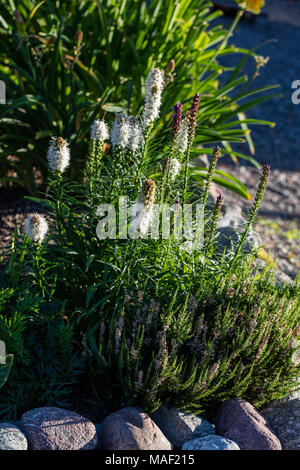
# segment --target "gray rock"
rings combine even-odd
[[[278,436],[282,444],[282,448],[285,450],[300,450],[300,391],[298,391],[285,398],[273,401],[262,412],[262,416],[267,419]]]
[[[251,404],[244,400],[238,398],[225,401],[218,409],[215,420],[217,433],[232,440],[238,444],[241,450],[281,450],[282,448],[280,441],[273,431],[269,424],[262,415],[258,413],[256,409]]]
[[[108,450],[172,450],[172,445],[162,432],[148,415],[140,409],[133,407],[126,407],[108,416],[101,425],[100,432],[103,449]]]
[[[97,438],[96,429],[93,423],[86,418],[79,415],[71,411],[54,407],[41,407],[29,411],[22,415],[21,421],[29,442],[30,448],[34,450],[87,450],[94,449],[97,444]]]
[[[202,438],[198,438],[185,442],[182,447],[182,450],[240,450],[239,446],[231,440],[217,435],[208,435]]]
[[[164,434],[172,443],[176,447],[180,448],[183,443],[194,438],[215,434],[215,430],[212,424],[200,416],[197,416],[193,414],[188,414],[179,410],[174,407],[169,409],[165,406],[163,406],[150,416]]]
[[[0,450],[27,450],[28,446],[26,437],[22,430],[15,425],[10,423],[0,423]]]
[[[293,344],[293,348],[297,348],[296,349],[293,354],[292,359],[293,364],[296,366],[300,364],[300,341],[298,340],[294,340]],[[298,392],[299,394],[300,392],[300,391]]]
[[[226,248],[226,251],[230,251],[230,250],[235,248],[239,241],[239,238],[244,231],[247,221],[242,214],[242,207],[238,205],[234,205],[234,207],[225,205],[225,215],[219,218],[217,226],[216,235],[218,235],[217,243],[222,251]],[[249,252],[257,248],[262,245],[261,239],[257,233],[252,229],[250,229],[245,243],[243,248],[245,252]]]
[[[235,204],[233,208],[233,206],[229,206],[224,204],[223,209],[225,210],[225,214],[218,219],[218,227],[230,227],[235,228],[241,230],[246,223],[246,219],[244,218],[242,214],[242,210],[241,206]]]
[[[225,252],[234,251],[239,241],[240,237],[242,233],[242,228],[241,230],[237,228],[229,226],[223,226],[225,227],[220,227],[216,229],[216,241],[215,245],[219,252],[223,252],[225,248]],[[259,244],[258,238],[256,236],[253,231],[249,233],[243,246],[243,250],[245,253],[249,253],[258,248]]]

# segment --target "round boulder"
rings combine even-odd
[[[23,426],[29,442],[30,448],[34,450],[85,450],[94,449],[97,444],[97,437],[95,425],[87,419],[71,411],[54,407],[41,407],[29,411],[24,414],[21,419]]]
[[[244,400],[240,399],[232,399],[223,403],[218,410],[216,416],[216,432],[220,435],[232,440],[237,443],[241,450],[282,450],[282,445],[267,422],[257,411],[251,404]]]
[[[239,446],[234,442],[226,438],[216,435],[208,435],[202,438],[198,438],[185,442],[182,447],[182,450],[240,450]]]
[[[103,449],[108,450],[172,450],[172,445],[150,417],[140,409],[133,407],[126,407],[108,416],[101,424],[100,433]]]
[[[150,416],[165,435],[176,448],[180,448],[184,442],[191,440],[197,437],[203,437],[207,435],[216,434],[213,425],[203,418],[194,414],[186,413],[175,408],[167,408],[166,406],[162,406]]]
[[[0,423],[0,450],[27,450],[28,446],[26,437],[22,430],[14,424],[8,423]]]

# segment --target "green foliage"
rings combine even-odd
[[[2,308],[1,335],[16,358],[15,365],[1,395],[5,413],[19,408],[32,402],[65,404],[64,396],[68,391],[64,384],[67,379],[69,385],[78,369],[72,354],[71,340],[74,335],[77,352],[86,359],[85,375],[80,379],[88,382],[96,395],[109,395],[112,409],[127,405],[140,405],[148,412],[155,410],[163,403],[169,403],[187,411],[199,412],[212,410],[218,403],[235,396],[244,397],[259,407],[294,390],[300,367],[292,362],[299,337],[300,292],[298,279],[291,285],[277,286],[271,268],[259,270],[256,262],[257,250],[243,251],[251,225],[257,214],[269,175],[269,166],[264,167],[247,224],[232,250],[220,250],[216,228],[222,204],[220,197],[212,209],[208,204],[210,184],[214,179],[221,150],[218,146],[213,150],[204,190],[193,179],[193,170],[190,166],[195,128],[197,141],[199,126],[196,126],[198,94],[185,117],[188,121],[188,143],[178,147],[179,137],[169,139],[162,144],[154,120],[146,127],[131,117],[117,116],[114,126],[124,126],[131,122],[141,125],[143,138],[136,151],[130,150],[123,142],[126,132],[133,136],[133,128],[123,128],[119,139],[113,138],[110,147],[91,139],[90,154],[83,184],[74,183],[57,171],[52,171],[49,192],[45,198],[30,198],[43,205],[51,228],[43,243],[37,242],[31,230],[20,244],[14,238],[12,254],[6,268],[6,274],[14,288]],[[120,222],[119,196],[128,196],[129,205],[138,204],[148,210],[156,200],[159,204],[159,213],[163,218],[164,204],[175,204],[169,236],[163,236],[161,224],[158,237],[141,236],[124,238],[118,229],[114,238],[96,236],[96,227],[106,218],[97,209],[100,204],[113,204]],[[180,200],[186,217],[184,202],[196,207],[200,200],[203,220],[191,221],[189,226],[196,238],[203,232],[203,243],[192,248],[188,239],[176,237],[176,215],[180,208]],[[180,168],[175,178],[172,169],[175,157]],[[157,93],[158,86],[151,86],[147,93]],[[23,386],[25,376],[31,377],[28,387]],[[18,291],[20,281],[23,289]]]
[[[276,289],[266,274],[257,281],[249,280],[250,268],[238,271],[237,277],[211,277],[193,284],[193,294],[183,292],[174,297],[174,289],[178,288],[178,283],[168,280],[169,287],[157,284],[156,292],[147,285],[139,292],[133,291],[115,313],[107,319],[104,314],[99,336],[92,333],[87,340],[93,360],[91,374],[95,389],[100,392],[104,384],[111,394],[111,399],[117,408],[123,404],[141,406],[148,411],[153,411],[166,402],[188,412],[212,411],[220,402],[233,397],[243,397],[258,407],[285,395],[295,387],[295,380],[299,375],[299,369],[292,364],[293,344],[299,322],[299,302],[289,288]]]
[[[224,142],[224,152],[235,158],[245,158],[253,162],[254,149],[247,125],[273,125],[262,120],[247,119],[244,112],[274,95],[254,96],[272,88],[267,86],[257,90],[248,90],[261,66],[256,60],[252,76],[248,77],[242,73],[243,64],[252,57],[256,58],[255,49],[250,51],[227,44],[239,17],[234,22],[232,28],[226,30],[215,21],[221,13],[210,11],[210,2],[205,0],[182,0],[174,2],[135,0],[113,1],[63,0],[35,2],[31,0],[10,0],[0,5],[0,79],[6,84],[7,104],[0,107],[2,134],[0,140],[0,183],[18,182],[31,192],[36,192],[35,169],[40,171],[45,182],[46,175],[46,155],[49,135],[62,135],[70,141],[73,151],[72,179],[80,175],[87,153],[87,138],[90,126],[95,117],[102,117],[107,113],[127,108],[136,115],[141,109],[145,76],[154,65],[166,69],[169,83],[166,89],[161,115],[163,124],[170,115],[171,108],[177,100],[188,100],[196,91],[201,94],[201,118],[197,140],[200,148],[194,149],[194,156],[209,151],[204,145],[215,142]],[[245,187],[226,175],[220,175],[218,181],[244,197],[250,197]],[[217,62],[224,54],[242,54],[241,62],[234,68],[227,68]],[[233,152],[230,142],[242,142],[248,140],[251,155]],[[229,77],[222,81],[223,72],[229,72]]]
[[[7,382],[0,390],[0,418],[15,418],[30,407],[47,405],[68,406],[71,388],[76,381],[78,374],[82,371],[83,361],[74,349],[74,336],[73,327],[69,325],[64,317],[63,306],[58,301],[46,302],[35,289],[32,289],[28,286],[13,288],[9,287],[10,281],[6,276],[2,275],[0,281],[0,337],[5,343],[8,352],[6,368],[10,372]],[[1,382],[3,366],[1,364]]]

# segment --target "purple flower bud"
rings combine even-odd
[[[213,155],[217,160],[221,155],[221,148],[217,145],[216,145],[213,150]]]
[[[172,139],[174,142],[177,138],[179,133],[180,125],[182,118],[182,104],[179,102],[178,101],[173,109],[175,111],[172,116],[173,117],[172,134]]]
[[[194,137],[195,130],[196,124],[196,120],[197,112],[199,107],[200,99],[201,99],[199,94],[197,93],[196,93],[193,98],[193,102],[189,112],[189,137],[190,141],[192,141]]]
[[[221,207],[223,205],[224,201],[224,197],[221,193],[219,196],[218,194],[217,201],[217,205]]]
[[[267,176],[269,176],[271,167],[269,166],[271,165],[267,164],[263,166],[263,174]]]

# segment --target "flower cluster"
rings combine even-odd
[[[246,9],[255,14],[259,14],[261,10],[261,8],[265,5],[265,1],[263,0],[237,0],[237,2],[241,7]]]
[[[172,116],[173,117],[172,132],[172,140],[175,141],[176,141],[178,136],[181,122],[182,118],[182,104],[180,103],[176,103],[175,107],[173,108],[174,112]]]
[[[95,120],[91,126],[91,136],[90,134],[91,139],[94,139],[98,141],[103,142],[108,139],[109,139],[109,132],[108,128],[106,124],[103,120]]]
[[[25,232],[28,237],[33,241],[35,242],[42,243],[48,231],[48,224],[44,215],[36,213],[29,215],[25,220]]]
[[[188,121],[188,126],[189,140],[193,142],[195,132],[196,124],[196,120],[197,112],[199,107],[200,99],[201,99],[199,94],[197,92],[193,98],[193,102],[191,108],[189,112]]]
[[[131,116],[128,118],[130,127],[130,132],[128,144],[128,149],[132,152],[133,152],[137,151],[140,147],[142,139],[142,135],[140,126],[139,121],[135,116]]]
[[[110,135],[111,141],[113,148],[119,148],[124,150],[126,149],[134,152],[138,150],[141,144],[142,139],[142,135],[140,125],[138,119],[134,116],[129,116],[129,117],[122,113],[118,113],[112,126]]]
[[[181,164],[177,158],[172,158],[171,163],[170,161],[170,166],[169,170],[170,178],[171,181],[174,181],[176,177],[179,173],[181,169]]]
[[[150,179],[144,180],[139,198],[132,207],[132,214],[131,225],[130,229],[132,233],[137,234],[146,235],[151,223],[153,216],[153,207],[155,200],[155,194],[156,186],[154,181]]]
[[[149,74],[146,81],[145,89],[145,103],[143,112],[142,117],[142,124],[144,129],[147,129],[159,115],[160,108],[161,104],[161,97],[163,89],[164,82],[164,78],[163,73],[160,69],[154,68]]]
[[[184,153],[188,147],[189,135],[188,119],[186,118],[182,120],[180,127],[176,145],[178,153]]]
[[[61,173],[69,166],[70,160],[70,153],[67,141],[61,137],[57,137],[51,139],[49,148],[47,154],[48,165],[51,171],[55,172],[56,171]]]
[[[115,121],[114,121],[111,129],[110,136],[111,142],[113,147],[118,147],[122,149],[126,148],[128,144],[130,132],[130,127],[128,119],[126,115],[122,113],[117,113],[116,116]]]

